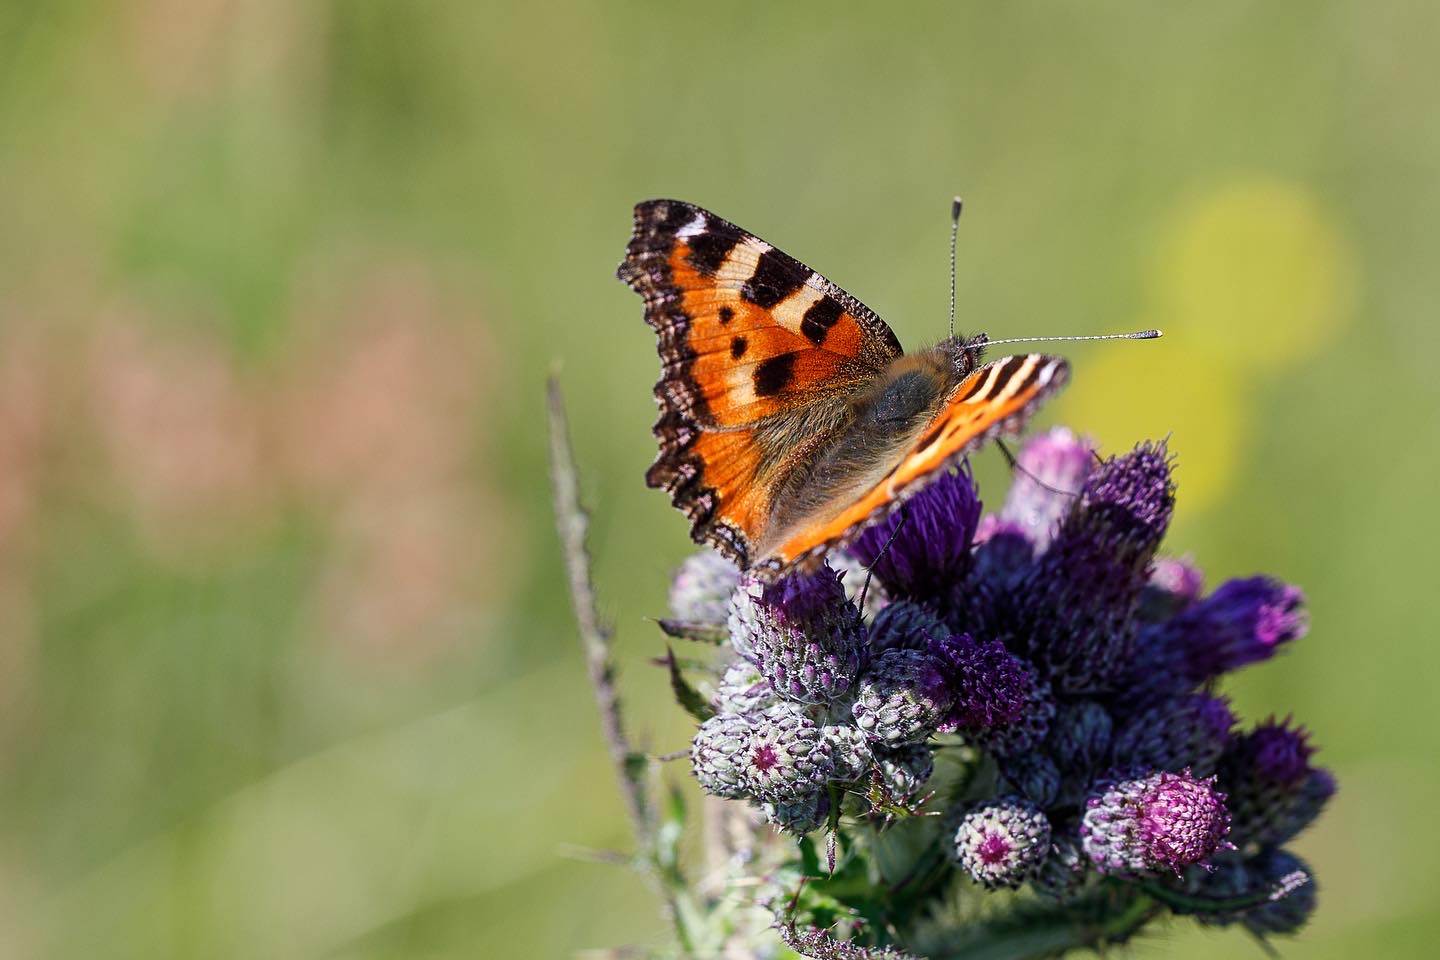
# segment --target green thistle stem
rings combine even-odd
[[[1047,905],[1027,903],[999,916],[967,927],[960,939],[931,948],[927,955],[933,960],[1028,960],[1059,955],[1073,949],[1099,949],[1127,941],[1163,909],[1157,901],[1119,884],[1104,886],[1093,894],[1076,902]]]
[[[552,490],[555,515],[577,627],[602,728],[618,777],[638,846],[636,865],[662,897],[683,957],[696,956],[696,932],[704,928],[705,912],[695,901],[676,856],[684,823],[683,807],[675,797],[670,813],[663,820],[657,816],[651,783],[653,764],[648,756],[633,749],[626,733],[611,658],[612,629],[599,617],[587,544],[588,514],[580,502],[578,475],[570,443],[567,419],[557,382],[548,382],[547,397]]]

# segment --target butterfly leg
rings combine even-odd
[[[1070,497],[1075,497],[1079,495],[1079,491],[1062,490],[1047,484],[1021,465],[1016,457],[1010,450],[1002,438],[996,438],[994,442],[1006,460],[1011,470],[1022,474],[1042,488],[1058,495]],[[1104,462],[1094,450],[1091,451],[1101,465]]]
[[[858,608],[863,611],[866,595],[872,579],[875,565],[879,563],[895,540],[908,519],[907,507],[900,505],[900,521],[872,562],[866,568],[866,577],[859,595],[857,603]]]

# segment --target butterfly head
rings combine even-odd
[[[986,347],[989,341],[986,334],[980,333],[967,337],[950,337],[938,344],[936,349],[950,359],[953,366],[953,372],[957,382],[963,379],[979,367]]]

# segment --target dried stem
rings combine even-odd
[[[568,584],[586,664],[603,731],[637,839],[647,849],[653,844],[654,825],[645,782],[647,760],[633,751],[625,733],[610,655],[612,631],[598,616],[586,542],[588,515],[580,502],[578,479],[569,437],[568,423],[557,382],[549,380],[547,392],[551,477],[556,521],[567,572]]]

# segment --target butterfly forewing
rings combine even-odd
[[[661,451],[646,481],[671,493],[673,502],[692,519],[692,537],[712,544],[744,565],[766,521],[774,471],[785,461],[784,451],[764,448],[768,438],[786,435],[774,425],[815,405],[832,402],[875,376],[902,351],[893,333],[869,308],[803,264],[734,225],[692,204],[660,199],[636,206],[634,232],[618,275],[644,297],[646,321],[657,331],[663,373],[654,390],[662,412],[655,428]]]

